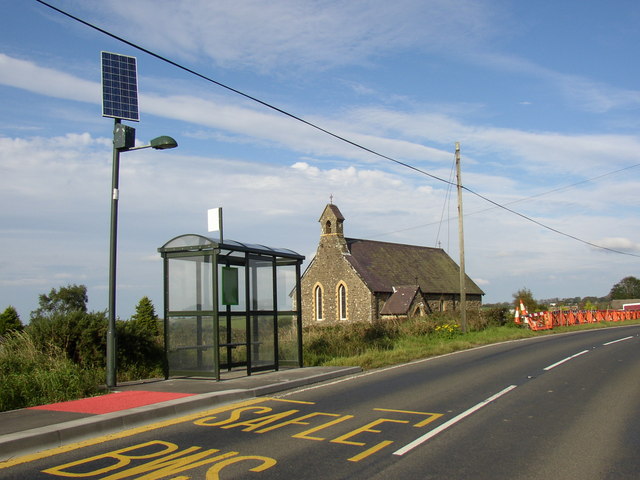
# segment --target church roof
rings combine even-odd
[[[327,205],[320,218],[321,219],[324,217],[328,209],[335,216],[337,220],[342,221],[346,220],[336,205],[332,204],[327,204]]]
[[[380,312],[381,315],[403,315],[407,314],[419,290],[418,285],[411,285],[407,286],[401,286],[395,289],[394,293],[391,296],[385,303]]]
[[[460,289],[459,277],[460,273],[458,266],[443,249],[384,242],[346,238],[347,245],[350,255],[345,256],[373,292],[393,292],[393,286],[416,285],[425,293],[432,294],[446,294],[459,293]],[[466,275],[466,294],[482,295],[485,293]]]

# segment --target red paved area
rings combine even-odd
[[[108,394],[101,396],[34,407],[29,409],[82,413],[91,414],[104,414],[157,403],[189,396],[194,394],[164,392],[142,391],[127,391]]]

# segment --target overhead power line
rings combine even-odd
[[[529,217],[494,201],[484,196],[465,187],[462,187],[467,191],[481,198],[497,207],[505,210],[555,233],[577,241],[592,247],[620,254],[637,257],[640,257],[640,255],[622,251],[598,245],[575,236],[561,231]]]
[[[35,0],[38,2],[72,19],[145,53],[151,56],[216,85],[282,114],[346,143],[379,157],[390,161],[442,182],[450,183],[444,179],[411,165],[378,152],[330,131],[322,127],[260,99],[218,81],[145,48],[86,21],[54,6],[42,0]]]
[[[511,205],[547,195],[565,190],[606,177],[618,173],[635,168],[640,167],[640,164],[635,164],[612,171],[587,179],[550,190],[545,191],[505,203],[504,205]],[[480,213],[490,210],[497,207],[491,207],[484,210],[474,212],[468,215]]]
[[[507,208],[506,206],[540,197],[568,189],[628,170],[635,168],[640,167],[640,164],[635,164],[602,174],[594,177],[546,191],[538,193],[503,204],[499,204],[483,197],[475,192],[468,191],[493,204],[495,206],[464,214],[469,216],[483,213],[498,208],[503,208],[510,212],[520,216],[522,215]],[[442,218],[437,222],[431,222],[426,224],[416,225],[391,232],[375,236],[381,236],[391,233],[395,233],[441,224],[443,220]],[[627,252],[623,252],[596,245],[599,248],[610,250],[616,253],[626,254],[634,256],[638,256]],[[535,220],[525,216],[526,219],[535,223],[541,224]],[[577,238],[578,241],[585,242],[581,239]],[[556,232],[565,235],[563,232]]]
[[[152,51],[95,25],[67,12],[48,3],[43,0],[35,0],[39,3],[67,17],[144,53],[202,79],[291,118],[332,137],[369,153],[449,185],[455,185],[451,182],[412,165],[376,151],[331,131],[260,99],[218,81]],[[494,201],[462,185],[461,188],[497,207],[505,210],[553,232],[596,248],[605,250],[615,253],[637,257],[640,255],[613,249],[595,244],[566,233],[544,224]]]

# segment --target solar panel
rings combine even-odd
[[[102,89],[103,93],[102,110],[103,117],[110,117],[124,120],[139,121],[137,85],[136,58],[102,51],[101,53],[102,67]]]

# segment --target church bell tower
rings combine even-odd
[[[320,247],[332,245],[333,246],[337,246],[345,253],[347,253],[346,245],[346,241],[344,237],[343,227],[344,217],[336,205],[330,203],[325,208],[319,220],[321,227]]]

